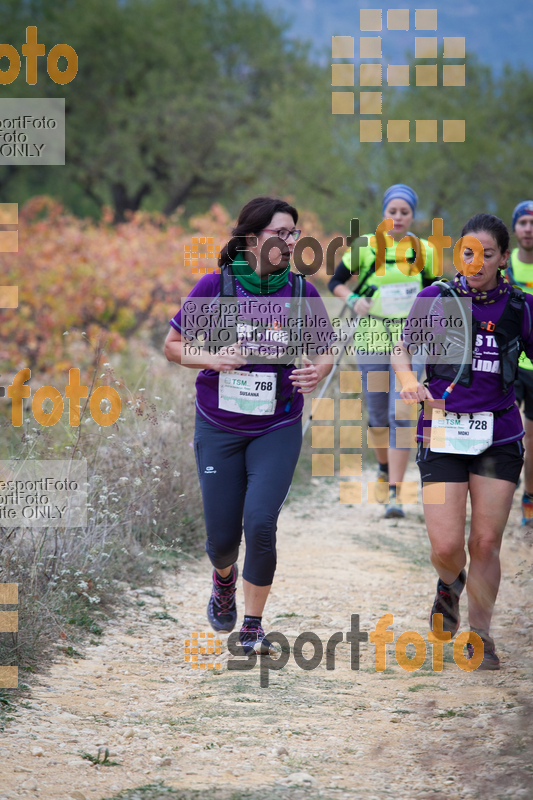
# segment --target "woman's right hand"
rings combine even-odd
[[[242,366],[248,362],[242,354],[240,349],[240,345],[232,345],[230,346],[220,348],[218,352],[212,356],[209,368],[218,372],[229,372]]]
[[[426,386],[417,381],[416,386],[410,386],[408,385],[400,391],[400,398],[408,405],[416,403],[420,403],[426,400],[433,400],[433,398]]]
[[[354,305],[353,309],[356,314],[361,317],[369,315],[372,304],[372,299],[365,297],[360,297]]]

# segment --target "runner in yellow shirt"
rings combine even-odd
[[[522,525],[533,526],[533,362],[523,352],[519,362],[518,376],[515,386],[516,399],[519,405],[524,404],[525,421],[524,425],[525,433],[524,443],[525,447],[524,490],[522,501]],[[518,243],[518,247],[512,250],[506,275],[510,283],[521,288],[526,292],[533,293],[533,201],[523,201],[515,207],[512,217],[512,228]]]
[[[400,491],[397,496],[397,485],[402,483],[411,450],[398,430],[413,425],[408,410],[403,410],[390,361],[394,345],[401,335],[403,326],[418,292],[436,278],[436,255],[426,239],[420,239],[420,245],[416,245],[415,236],[410,231],[410,225],[415,214],[418,200],[416,192],[406,184],[394,184],[385,191],[383,201],[383,219],[390,219],[394,222],[386,239],[385,264],[378,268],[376,235],[367,234],[367,246],[359,248],[358,263],[352,264],[350,249],[345,253],[328,285],[334,295],[344,300],[360,318],[354,340],[357,350],[357,362],[362,374],[362,386],[368,413],[368,424],[376,432],[389,431],[388,444],[375,447],[378,466],[376,489],[376,501],[386,503],[385,518],[404,517]],[[388,390],[375,391],[367,387],[370,372],[382,373],[382,385],[388,384]],[[417,255],[413,247],[408,247],[402,256],[397,255],[397,247],[404,236],[421,252]],[[345,284],[357,275],[357,285],[354,291]],[[421,364],[416,369],[419,377],[423,368]],[[371,287],[372,297],[364,296]]]

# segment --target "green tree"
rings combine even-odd
[[[466,61],[466,85],[462,87],[419,87],[412,85],[401,90],[385,88],[383,99],[383,119],[411,119],[410,142],[398,143],[360,144],[358,160],[366,165],[364,179],[369,187],[367,208],[378,218],[381,212],[381,191],[389,185],[398,182],[410,183],[419,193],[421,212],[427,221],[441,216],[445,223],[445,233],[457,237],[464,222],[475,213],[488,212],[497,214],[509,223],[512,209],[519,200],[530,196],[533,183],[533,163],[530,157],[533,132],[533,76],[526,70],[507,69],[501,76],[495,76],[490,68],[469,55]],[[442,120],[446,119],[464,119],[466,123],[466,142],[442,142]],[[438,119],[438,143],[424,143],[415,141],[415,119]],[[415,72],[413,59],[410,67],[412,84]],[[439,58],[439,73],[443,61]],[[380,191],[373,197],[375,187]]]
[[[55,188],[61,193],[73,182],[99,209],[105,202],[113,205],[117,222],[142,206],[170,213],[185,203],[191,212],[201,209],[215,200],[242,202],[242,193],[267,184],[280,173],[278,158],[285,136],[278,109],[288,106],[288,98],[306,94],[307,102],[315,105],[309,117],[317,119],[320,100],[315,88],[322,85],[323,70],[311,64],[304,50],[284,40],[282,24],[275,22],[262,6],[227,0],[62,0],[52,11],[49,3],[34,1],[23,9],[8,1],[3,11],[11,13],[10,33],[18,28],[20,41],[26,24],[37,24],[39,39],[50,45],[61,41],[72,45],[79,55],[79,73],[71,83],[59,88],[48,79],[42,58],[38,85],[27,92],[42,96],[44,86],[50,94],[65,93],[67,113],[67,165]],[[319,145],[311,140],[302,150],[301,161],[318,164]],[[302,184],[323,183],[301,166],[299,179],[291,183],[288,190],[302,189]],[[41,171],[45,186],[51,184],[50,177]],[[16,177],[4,168],[4,180]]]
[[[54,0],[0,0],[3,40],[22,48],[26,25],[37,24],[39,41],[48,49],[62,41],[77,49],[80,71],[71,83],[60,87],[47,76],[45,58],[40,58],[38,84],[28,87],[22,74],[12,84],[0,87],[0,96],[64,96],[66,100],[66,167],[0,166],[0,200],[21,202],[37,193],[50,193],[78,213],[98,215],[104,203],[113,206],[116,222],[140,208],[170,213],[183,206],[188,215],[204,212],[215,200],[222,203],[233,213],[254,194],[278,193],[317,213],[326,229],[348,231],[349,218],[359,216],[364,229],[374,226],[380,217],[382,190],[395,181],[411,183],[420,195],[420,218],[444,217],[446,231],[455,236],[466,218],[481,210],[493,211],[507,220],[517,200],[531,195],[533,163],[529,156],[533,133],[533,76],[527,70],[508,69],[498,77],[468,54],[465,87],[383,87],[383,119],[411,119],[411,142],[370,144],[359,142],[359,115],[331,115],[331,69],[314,62],[308,46],[285,39],[285,19],[245,0]],[[465,143],[423,143],[414,141],[414,119],[439,119],[452,119],[466,119]],[[411,58],[411,77],[414,84],[415,61]]]

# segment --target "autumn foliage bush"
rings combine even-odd
[[[39,371],[64,370],[73,365],[65,331],[85,331],[89,340],[95,341],[105,330],[108,352],[121,350],[128,339],[161,325],[172,316],[199,277],[184,262],[184,247],[191,244],[193,236],[212,237],[214,244],[224,245],[231,235],[232,219],[220,205],[214,205],[208,213],[185,222],[178,214],[170,218],[138,211],[127,222],[113,227],[111,210],[104,210],[101,222],[79,219],[66,212],[58,202],[46,197],[34,197],[19,212],[19,250],[17,254],[0,254],[3,285],[19,285],[19,305],[17,309],[0,311],[3,335],[0,344],[0,364],[12,370],[27,367]],[[324,238],[317,219],[305,213],[301,219],[306,234]],[[216,267],[216,260],[201,259],[200,266]]]

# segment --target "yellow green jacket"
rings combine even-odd
[[[396,262],[396,241],[385,250],[385,264],[375,270],[376,254],[374,234],[367,234],[369,245],[359,248],[359,264],[352,268],[351,251],[347,251],[342,258],[343,264],[349,271],[359,275],[358,287],[354,290],[359,294],[363,294],[372,286],[377,287],[372,298],[372,305],[369,317],[361,317],[354,338],[354,342],[359,350],[367,352],[389,352],[401,333],[404,322],[419,291],[438,277],[434,272],[434,251],[426,239],[419,239],[425,251],[424,265],[422,269],[414,265],[410,267],[404,263],[399,266]],[[405,261],[414,261],[415,251],[410,246],[405,253]]]
[[[511,284],[520,288],[524,291],[533,294],[533,264],[527,264],[518,260],[518,248],[515,248],[511,254],[506,272],[507,279]],[[530,358],[526,356],[525,352],[522,352],[519,361],[519,368],[533,370],[533,364]]]

